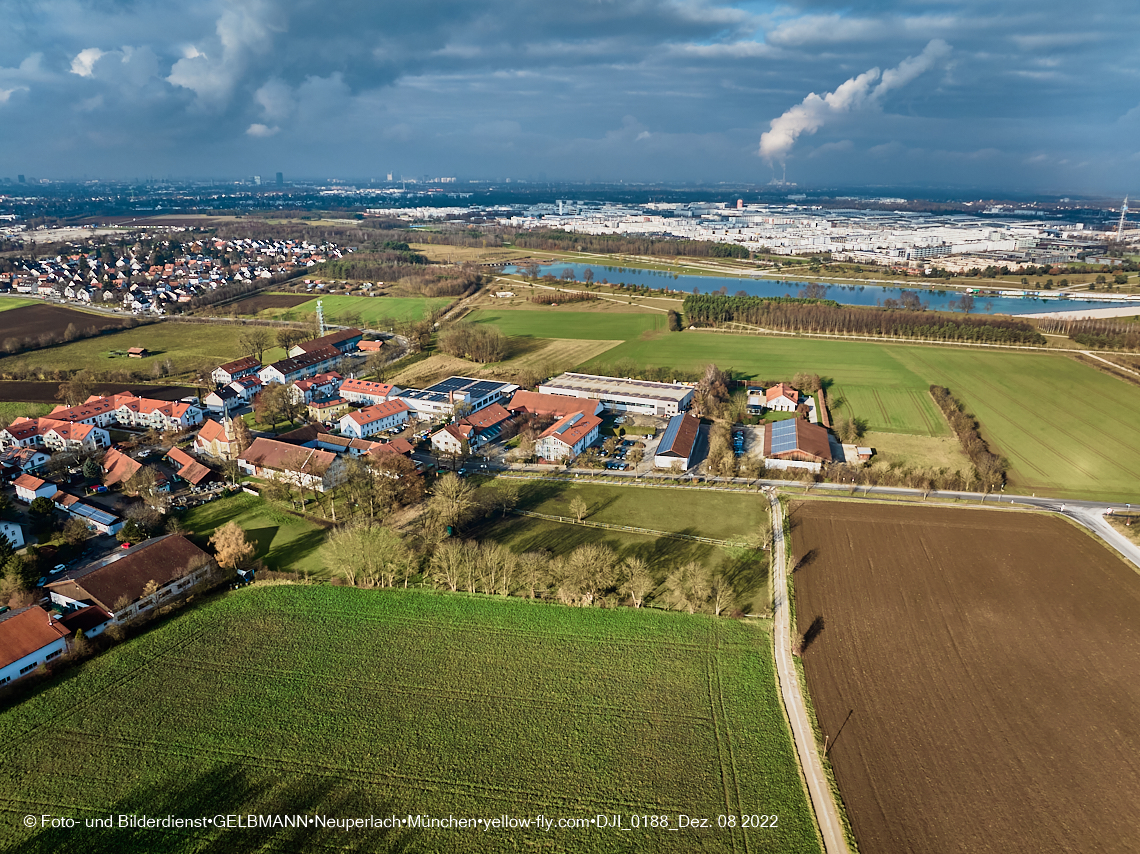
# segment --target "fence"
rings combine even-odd
[[[575,524],[585,527],[626,532],[665,538],[696,542],[718,546],[739,547],[748,547],[746,543],[727,541],[676,532],[667,532],[628,526],[583,520],[572,518],[516,509],[511,512],[517,515],[536,518],[568,524]]]

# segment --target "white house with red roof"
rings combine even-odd
[[[344,378],[338,373],[334,371],[316,375],[312,378],[298,381],[292,384],[289,388],[290,397],[294,402],[307,404],[318,399],[336,396]]]
[[[358,438],[363,438],[381,431],[390,429],[407,423],[410,409],[403,400],[393,400],[371,406],[343,415],[339,422],[339,428],[342,434]]]
[[[602,418],[582,412],[575,412],[562,417],[542,433],[536,443],[536,452],[539,457],[548,460],[561,460],[576,457],[598,439]]]
[[[59,658],[66,650],[68,630],[36,604],[22,609],[10,611],[0,616],[0,686],[6,685],[33,672],[41,666]]]
[[[237,392],[242,399],[248,402],[254,398],[263,388],[263,384],[260,378],[257,374],[252,374],[237,379],[230,383],[227,387]]]
[[[21,474],[14,482],[16,497],[25,502],[30,503],[39,497],[51,498],[58,489],[57,484],[49,482],[30,474]]]
[[[0,447],[45,447],[53,451],[66,450],[80,450],[95,451],[110,446],[110,437],[106,430],[89,424],[75,423],[58,420],[52,417],[42,418],[21,418],[16,419],[6,428],[0,432]]]
[[[339,395],[346,400],[360,404],[380,404],[399,394],[401,390],[393,385],[380,382],[355,379],[349,379],[341,383],[339,390]]]
[[[767,389],[765,393],[765,406],[769,411],[788,412],[795,412],[800,403],[800,394],[796,389],[785,383],[780,383]]]

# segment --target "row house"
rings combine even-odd
[[[93,452],[110,445],[110,437],[106,430],[94,425],[61,421],[51,418],[31,418],[21,417],[16,419],[6,428],[0,431],[0,448],[21,447],[44,447],[54,451],[72,450]]]
[[[259,376],[263,384],[275,383],[288,384],[314,376],[333,368],[342,357],[342,353],[333,346],[321,348],[296,357],[286,358],[260,369]]]
[[[344,380],[339,389],[340,396],[353,403],[369,405],[382,403],[399,394],[401,390],[393,385],[380,382],[355,379]]]
[[[260,378],[256,373],[251,375],[238,378],[226,386],[234,391],[241,397],[243,401],[249,402],[264,388]]]
[[[262,367],[257,357],[251,355],[237,359],[219,366],[212,372],[211,377],[217,387],[227,385],[243,377],[256,375]]]
[[[104,397],[91,397],[83,404],[73,407],[58,407],[50,413],[50,418],[66,421],[103,427],[112,424],[128,427],[143,428],[154,428],[160,430],[184,430],[202,423],[204,415],[202,409],[197,405],[184,401],[167,401],[139,397],[127,392]]]
[[[345,414],[339,421],[339,430],[345,435],[357,438],[363,438],[407,423],[410,409],[403,400],[392,400]]]

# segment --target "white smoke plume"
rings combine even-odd
[[[784,163],[796,140],[802,133],[813,134],[836,115],[869,106],[877,106],[883,95],[890,91],[904,86],[948,57],[952,48],[940,38],[928,43],[919,55],[905,59],[896,67],[882,72],[876,67],[848,80],[833,91],[822,96],[811,93],[802,101],[771,122],[770,129],[761,136],[759,154],[771,164]]]

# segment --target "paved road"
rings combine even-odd
[[[776,666],[780,690],[791,726],[795,744],[816,817],[823,839],[826,854],[846,854],[849,850],[837,807],[821,762],[792,657],[792,641],[787,591],[786,560],[782,510],[774,490],[767,490],[772,514],[773,541],[772,574],[774,590],[774,637]]]

